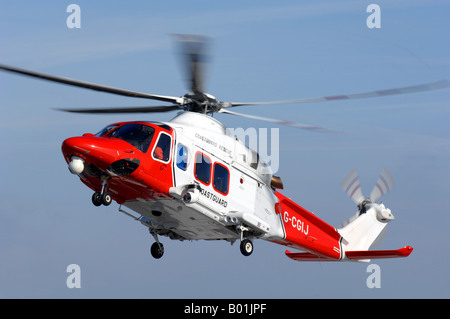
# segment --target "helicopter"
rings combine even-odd
[[[70,172],[93,191],[92,202],[95,206],[109,206],[114,200],[119,206],[118,210],[144,225],[155,240],[150,249],[151,255],[158,260],[164,253],[164,246],[159,237],[182,241],[203,240],[225,240],[232,244],[239,240],[241,253],[246,257],[253,253],[255,239],[266,240],[301,252],[284,251],[286,256],[296,261],[353,261],[366,262],[372,259],[406,257],[414,250],[410,245],[394,250],[369,250],[378,242],[388,223],[394,219],[392,211],[376,201],[393,187],[393,180],[388,171],[383,171],[369,198],[364,198],[356,171],[351,172],[341,186],[357,205],[358,212],[339,229],[332,226],[279,192],[285,187],[280,177],[274,175],[269,166],[259,154],[227,131],[226,127],[211,115],[222,113],[291,126],[307,130],[326,133],[331,131],[317,126],[237,113],[228,109],[240,106],[272,104],[305,103],[365,98],[398,94],[406,94],[446,88],[450,86],[447,80],[413,86],[354,94],[302,99],[264,102],[225,102],[204,91],[203,75],[208,38],[196,35],[177,35],[184,57],[191,91],[180,97],[143,93],[36,72],[6,65],[0,65],[1,70],[61,84],[124,96],[165,102],[170,104],[158,106],[75,109],[60,109],[65,112],[94,114],[121,113],[154,113],[178,111],[177,115],[168,122],[142,121],[117,122],[106,126],[95,134],[88,133],[63,140],[61,150]]]

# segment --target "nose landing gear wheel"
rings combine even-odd
[[[109,206],[111,204],[112,200],[112,198],[110,194],[108,193],[104,193],[101,197],[101,203],[106,206]]]
[[[101,206],[102,204],[105,206],[109,206],[112,202],[113,199],[111,195],[107,191],[108,182],[108,177],[104,176],[101,176],[101,191],[99,192],[95,192],[92,197],[92,203],[96,206]]]
[[[163,244],[155,242],[155,243],[152,244],[150,251],[151,251],[151,255],[156,259],[158,259],[162,257],[164,253],[164,248]]]
[[[252,241],[248,239],[245,239],[241,241],[240,248],[241,252],[244,256],[248,256],[252,254],[253,250],[253,245]]]
[[[102,197],[100,193],[99,192],[95,192],[92,197],[92,203],[96,206],[101,206],[102,204]]]

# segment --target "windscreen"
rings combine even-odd
[[[143,124],[138,124],[133,123],[129,124],[125,124],[114,130],[106,136],[117,138],[123,140],[127,142],[142,152],[146,153],[149,147],[153,137],[154,133],[154,128]]]

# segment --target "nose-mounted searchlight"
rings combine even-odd
[[[76,156],[72,156],[68,166],[70,172],[75,175],[79,175],[83,172],[84,168],[84,165],[85,161],[81,158]]]

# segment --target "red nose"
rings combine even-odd
[[[92,164],[101,169],[105,170],[114,162],[119,159],[121,153],[126,152],[127,146],[122,143],[123,141],[97,137],[90,135],[86,136],[67,138],[62,145],[62,151],[66,161],[68,164],[70,162],[72,157],[75,156],[81,158],[87,162]]]

